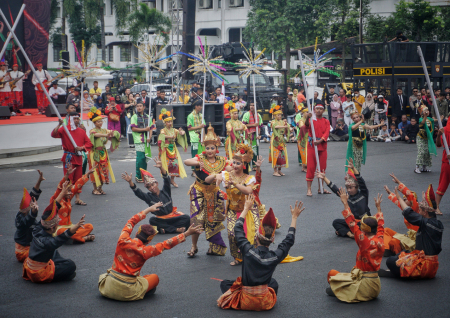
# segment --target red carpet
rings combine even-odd
[[[58,117],[47,117],[43,115],[38,114],[38,110],[36,109],[21,109],[22,113],[15,116],[11,116],[10,119],[4,119],[0,120],[0,125],[23,124],[35,123],[46,122],[52,122],[52,121],[56,122],[58,121]],[[84,120],[88,120],[87,113],[83,113],[83,118]],[[24,113],[28,112],[32,115],[30,116],[26,116],[21,114],[26,114]]]

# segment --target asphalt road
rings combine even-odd
[[[63,246],[59,249],[62,256],[74,260],[77,266],[77,275],[74,281],[41,285],[22,280],[22,264],[18,263],[14,254],[14,218],[18,210],[23,187],[31,189],[37,178],[36,168],[42,170],[46,178],[41,187],[43,191],[39,203],[41,213],[63,175],[62,164],[15,169],[0,170],[0,261],[1,265],[0,284],[0,317],[107,317],[209,317],[254,316],[258,313],[219,310],[215,302],[220,295],[219,282],[210,278],[233,279],[240,275],[241,267],[230,267],[232,259],[229,253],[224,257],[206,256],[207,242],[202,234],[199,241],[199,253],[195,259],[186,258],[186,253],[190,248],[190,239],[157,257],[151,259],[143,266],[142,274],[157,273],[161,279],[156,294],[138,302],[126,303],[109,300],[99,294],[97,284],[99,275],[111,267],[117,240],[124,225],[129,218],[146,207],[145,203],[134,196],[127,183],[119,178],[122,171],[135,172],[134,150],[126,147],[125,142],[111,157],[117,182],[104,187],[106,196],[92,196],[91,183],[85,186],[82,198],[89,204],[85,207],[74,206],[71,220],[75,222],[86,213],[86,221],[93,224],[96,241],[80,245]],[[289,206],[297,200],[303,201],[306,209],[298,219],[296,242],[289,255],[305,257],[299,262],[279,265],[273,275],[280,285],[277,303],[273,310],[258,314],[262,316],[299,317],[395,316],[400,317],[449,317],[450,304],[447,299],[450,289],[448,230],[444,231],[443,250],[439,257],[440,267],[436,278],[428,281],[402,281],[382,277],[382,288],[378,299],[365,303],[347,304],[325,294],[326,276],[330,268],[348,273],[355,264],[357,246],[353,240],[335,236],[332,226],[333,219],[341,217],[342,204],[336,195],[316,195],[312,198],[306,197],[305,174],[300,172],[295,144],[288,144],[290,167],[284,170],[286,177],[274,178],[267,159],[263,162],[263,181],[260,195],[267,208],[272,207],[282,226],[277,232],[275,243],[279,243],[285,237],[290,221]],[[377,192],[384,193],[382,206],[387,226],[401,233],[406,232],[400,210],[388,201],[383,186],[387,183],[392,189],[394,184],[387,173],[393,172],[410,188],[420,193],[431,183],[437,189],[442,151],[433,161],[432,173],[418,175],[413,172],[416,156],[416,146],[398,142],[389,144],[370,142],[368,146],[367,163],[361,170],[373,198]],[[329,142],[327,177],[340,185],[344,184],[344,164],[347,143],[343,142]],[[181,212],[189,213],[188,189],[194,179],[189,177],[183,180],[177,179],[180,188],[173,190],[174,203]],[[446,214],[440,218],[445,228],[449,228],[449,196],[443,198],[441,210]],[[261,153],[268,158],[268,144],[261,144]],[[167,239],[170,235],[156,235],[154,243]],[[374,212],[375,207],[372,199],[369,205]],[[156,172],[155,167],[149,167],[150,172]],[[183,158],[189,157],[189,153],[182,153]],[[316,181],[312,192],[317,193]],[[226,230],[221,233],[226,240]],[[155,146],[152,153],[158,153]]]

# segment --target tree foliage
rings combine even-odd
[[[166,41],[168,41],[168,35],[172,26],[170,18],[165,15],[161,12],[155,9],[151,9],[144,3],[139,3],[138,8],[127,17],[128,21],[128,30],[131,42],[138,42],[141,38],[143,34],[147,33],[152,30],[155,30],[155,33],[159,33],[163,36]]]
[[[97,24],[90,26],[86,23],[86,8],[82,3],[78,2],[74,4],[74,9],[73,13],[69,15],[69,30],[71,34],[73,39],[77,45],[78,48],[81,49],[81,44],[83,39],[85,41],[85,45],[88,49],[92,44],[100,42],[100,26]]]
[[[250,0],[251,9],[248,14],[248,18],[246,26],[244,30],[244,36],[246,40],[254,42],[260,49],[265,48],[270,52],[283,53],[288,57],[291,48],[293,49],[308,45],[313,44],[317,35],[322,41],[324,34],[315,26],[315,22],[319,17],[321,9],[329,0],[305,0],[301,2],[294,0]],[[289,59],[287,59],[287,67],[289,70]]]
[[[396,11],[387,17],[382,17],[378,15],[373,15],[368,18],[366,22],[366,33],[368,38],[373,42],[383,41],[387,37],[390,41],[395,35],[397,30],[402,31],[405,36],[414,41],[432,41],[435,34],[439,40],[444,40],[449,38],[446,26],[450,26],[448,8],[442,9],[436,6],[433,6],[428,2],[424,0],[416,0],[410,1],[400,0],[396,7]]]

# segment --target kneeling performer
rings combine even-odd
[[[344,206],[342,213],[355,238],[355,240],[359,248],[356,259],[356,264],[350,273],[340,273],[335,270],[331,270],[328,274],[328,280],[330,287],[326,291],[329,296],[335,296],[340,300],[348,303],[352,303],[371,300],[377,298],[381,289],[381,284],[378,275],[384,251],[383,232],[384,234],[384,219],[381,210],[382,195],[378,194],[375,203],[378,211],[375,217],[367,215],[361,218],[359,227],[357,223],[348,203],[349,196],[342,187],[338,193]]]
[[[133,301],[143,299],[146,293],[154,293],[159,282],[159,277],[155,274],[140,276],[141,269],[149,258],[154,257],[184,241],[187,236],[196,233],[200,234],[204,230],[198,227],[191,226],[186,232],[154,245],[149,245],[154,236],[158,233],[151,225],[147,224],[141,225],[136,234],[136,238],[132,239],[130,236],[136,224],[145,218],[148,213],[153,213],[159,210],[164,204],[159,202],[130,218],[122,231],[118,241],[112,266],[105,274],[100,275],[98,284],[100,293],[105,297],[121,301]]]
[[[254,203],[254,197],[252,194],[247,197],[243,211],[236,223],[234,230],[237,243],[243,257],[242,272],[242,276],[237,278],[236,281],[225,280],[221,282],[220,288],[224,294],[217,300],[218,306],[224,309],[229,309],[259,311],[270,310],[275,306],[277,299],[278,283],[272,276],[278,264],[284,260],[295,241],[295,234],[297,219],[303,210],[303,203],[297,201],[294,208],[291,207],[292,221],[287,236],[274,252],[267,249],[273,241],[275,236],[276,220],[272,209],[266,214],[259,229],[256,241],[257,245],[256,249],[245,237],[244,226],[244,221],[249,211],[252,207]]]

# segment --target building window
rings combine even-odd
[[[213,5],[212,0],[199,0],[199,8],[202,9],[212,9],[213,7]]]
[[[217,30],[219,30],[215,28],[212,28],[208,29],[201,29],[199,33],[199,36],[217,36]]]
[[[161,0],[161,12],[164,12],[164,0]]]
[[[54,45],[53,50],[53,62],[60,62],[60,52],[62,49],[62,47],[55,47]]]
[[[114,9],[113,0],[111,0],[110,3],[110,15],[113,15]]]
[[[102,61],[102,52],[101,45],[100,45],[98,46],[97,47],[97,57],[96,61]],[[105,58],[106,60],[106,57]]]
[[[221,8],[221,0],[218,0],[218,8]]]
[[[124,45],[120,47],[120,61],[123,62],[131,62],[131,46],[129,45]]]
[[[244,5],[244,0],[228,0],[230,1],[229,4],[230,2],[229,6],[232,7],[243,7]]]
[[[109,46],[108,47],[108,61],[110,62],[114,62],[114,47],[115,46],[111,45]]]
[[[230,28],[229,31],[229,42],[240,42],[241,40],[241,28]]]
[[[56,8],[56,18],[61,18],[61,9],[58,5]]]

